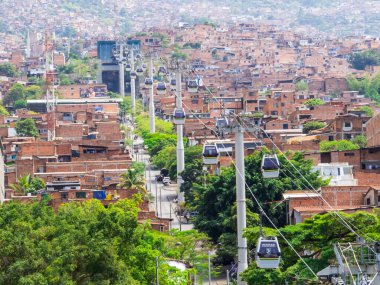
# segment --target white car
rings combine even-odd
[[[170,177],[164,177],[162,181],[164,185],[167,185],[171,183],[171,181]]]

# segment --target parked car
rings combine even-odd
[[[156,181],[158,182],[162,182],[164,177],[163,175],[159,174],[157,175],[156,176]]]
[[[166,176],[162,178],[164,179],[162,181],[164,185],[169,185],[171,182],[170,177]]]

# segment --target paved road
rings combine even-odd
[[[152,211],[156,211],[158,217],[168,218],[172,218],[173,220],[171,223],[171,228],[175,228],[183,230],[189,230],[193,228],[192,224],[186,222],[186,220],[182,217],[180,222],[179,218],[175,213],[178,207],[178,203],[176,203],[177,195],[177,184],[173,183],[168,186],[164,186],[161,182],[156,183],[155,177],[160,173],[159,170],[151,169],[151,165],[149,164],[149,160],[150,156],[144,151],[140,149],[139,152],[134,155],[134,161],[144,162],[146,165],[145,177],[147,182],[147,190],[154,198],[150,204],[150,208]]]
[[[173,183],[168,186],[164,186],[161,182],[156,183],[155,177],[161,172],[151,168],[149,162],[150,156],[144,150],[140,149],[138,153],[135,153],[134,157],[134,161],[144,162],[146,166],[145,176],[147,183],[147,190],[154,198],[150,206],[150,210],[157,212],[157,216],[167,218],[172,218],[173,220],[171,223],[171,228],[174,228],[184,230],[189,230],[193,228],[193,225],[189,223],[186,223],[185,219],[182,217],[180,222],[177,215],[175,213],[178,204],[176,203],[177,195],[177,184]],[[219,278],[213,278],[211,282],[205,281],[202,285],[227,285],[226,277],[221,277]],[[137,139],[136,143],[143,143],[142,140]]]

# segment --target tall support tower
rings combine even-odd
[[[54,35],[46,31],[45,36],[45,77],[46,99],[45,97],[46,102],[47,122],[48,136],[48,140],[51,141],[55,139],[55,129],[56,125],[55,114],[55,85],[56,79],[54,67]]]

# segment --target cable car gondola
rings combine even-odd
[[[215,124],[216,129],[219,130],[223,129],[227,127],[228,127],[228,122],[227,118],[217,118]]]
[[[156,89],[158,95],[165,95],[166,93],[166,86],[165,82],[158,82]]]
[[[278,237],[260,237],[257,244],[256,251],[256,259],[257,265],[259,268],[268,269],[275,269],[279,267],[281,252],[277,238]]]
[[[203,164],[208,165],[214,165],[218,164],[219,158],[219,152],[216,145],[214,144],[208,144],[204,145],[202,154],[203,158]]]
[[[144,83],[146,88],[150,88],[153,84],[153,80],[150,78],[145,78],[145,82]]]
[[[189,93],[196,93],[198,90],[198,85],[196,80],[189,80],[187,84],[187,86]]]
[[[137,67],[136,69],[136,73],[138,76],[142,76],[144,72],[142,67]]]
[[[262,165],[261,167],[263,178],[278,178],[279,176],[280,165],[278,160],[277,155],[271,155],[265,154],[262,160]]]
[[[173,115],[173,120],[174,124],[179,125],[183,125],[185,121],[186,115],[184,110],[182,109],[175,109]]]
[[[171,90],[174,91],[176,90],[176,79],[172,78],[170,81]]]
[[[167,74],[166,69],[164,66],[159,66],[158,71],[159,72],[157,72],[159,76],[163,76]]]
[[[132,79],[136,79],[137,77],[137,75],[135,71],[131,71],[130,74],[130,78]]]
[[[133,69],[132,68],[130,64],[126,64],[125,67],[125,71],[129,72]]]

